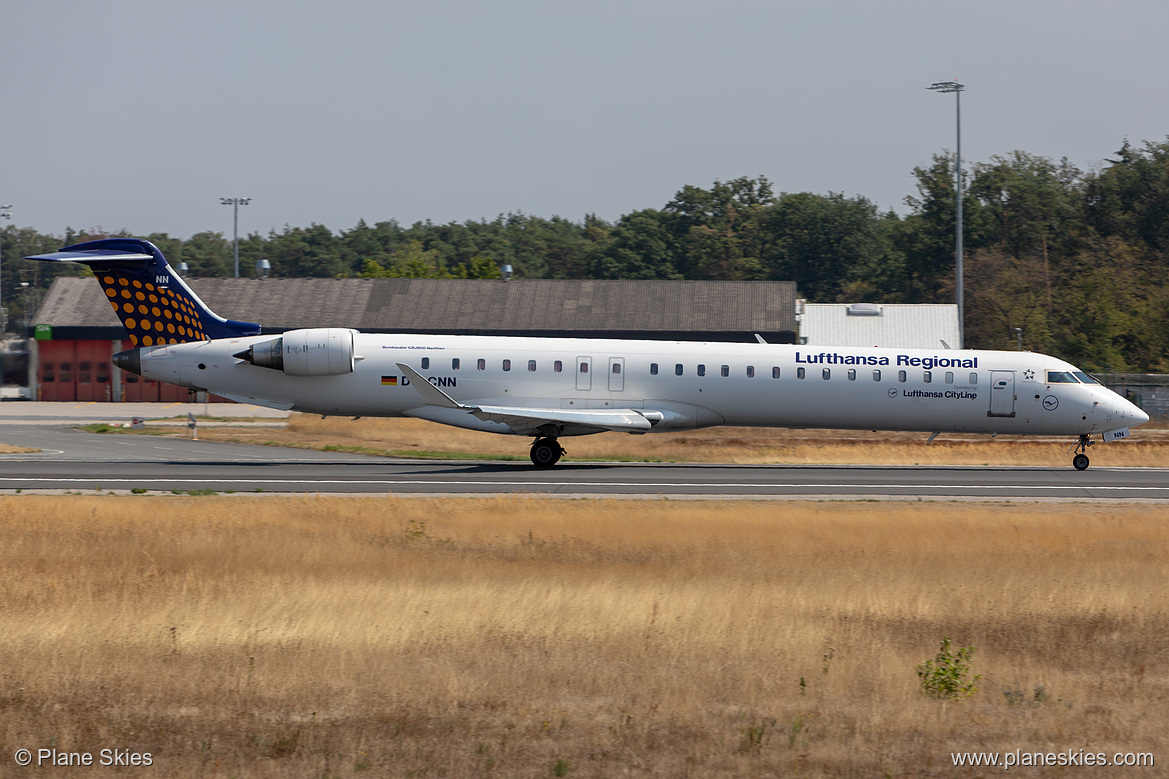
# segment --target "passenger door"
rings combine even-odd
[[[1015,400],[1014,379],[1015,375],[1013,371],[990,371],[990,408],[988,412],[988,417],[1015,417]]]
[[[624,358],[620,357],[610,357],[609,362],[608,389],[612,392],[619,392],[624,390]]]

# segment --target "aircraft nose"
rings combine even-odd
[[[1131,425],[1136,426],[1142,425],[1150,420],[1150,418],[1148,414],[1138,407],[1133,404],[1130,412],[1130,416],[1132,419]]]

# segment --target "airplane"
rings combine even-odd
[[[1096,433],[1106,442],[1128,438],[1131,429],[1150,420],[1146,413],[1071,364],[1051,356],[1021,351],[833,347],[758,343],[719,343],[612,339],[365,333],[345,328],[307,328],[265,335],[258,324],[220,318],[199,299],[150,241],[116,237],[81,243],[27,259],[88,264],[123,324],[134,347],[113,355],[114,365],[142,376],[260,406],[323,415],[413,417],[461,428],[533,438],[529,458],[537,468],[552,468],[565,453],[559,439],[608,431],[644,434],[719,426],[859,429],[930,432],[930,441],[943,432],[1061,436],[1075,436],[1073,466],[1079,471],[1089,467],[1088,449]]]

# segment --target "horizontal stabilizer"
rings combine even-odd
[[[95,249],[93,250],[66,250],[39,255],[30,256],[25,259],[41,260],[39,261],[74,262],[86,264],[103,262],[150,261],[154,259],[151,255],[138,252],[113,249]]]

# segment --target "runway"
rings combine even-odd
[[[563,462],[550,470],[538,471],[525,462],[415,461],[147,436],[101,435],[51,426],[7,423],[1,432],[4,443],[42,448],[41,453],[0,455],[0,491],[183,491],[432,495],[515,494],[519,495],[702,498],[796,498],[859,499],[1162,501],[1169,500],[1169,471],[1164,469],[1094,468],[1081,472],[1068,467],[923,467],[585,463]]]

